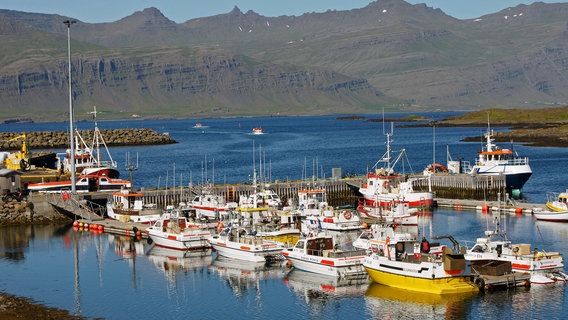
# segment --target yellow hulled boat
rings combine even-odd
[[[438,246],[425,252],[421,249],[423,245],[408,233],[395,233],[392,227],[386,225],[377,238],[370,240],[369,245],[370,254],[363,261],[363,265],[373,281],[385,285],[402,289],[441,295],[478,292],[478,288],[474,285],[465,260],[463,252],[457,248],[456,252],[446,246]]]

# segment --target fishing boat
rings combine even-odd
[[[81,175],[104,176],[115,179],[119,179],[120,173],[117,168],[117,163],[113,159],[107,146],[104,138],[98,126],[96,119],[97,112],[95,105],[93,113],[94,121],[94,129],[92,135],[92,140],[89,144],[85,141],[79,130],[75,129],[74,141],[75,141],[74,155],[71,155],[71,149],[67,149],[65,154],[58,154],[59,162],[58,167],[63,169],[66,172],[71,172],[73,166],[71,162],[74,162],[74,166],[77,174]],[[101,150],[101,146],[105,148],[106,154],[105,158],[102,157]]]
[[[252,129],[252,134],[256,135],[260,135],[263,134],[263,129],[260,127],[256,127]]]
[[[544,210],[533,210],[532,214],[537,220],[555,222],[568,222],[568,210],[566,211]]]
[[[412,208],[432,208],[434,203],[432,190],[424,191],[415,191],[413,185],[413,181],[420,179],[429,179],[430,176],[409,178],[405,175],[396,173],[394,169],[399,162],[406,156],[406,151],[402,149],[394,161],[392,160],[391,137],[393,134],[392,129],[390,133],[386,133],[387,141],[386,143],[387,149],[378,162],[374,166],[376,171],[366,174],[366,181],[362,186],[358,188],[358,192],[363,196],[363,206],[370,207],[382,207],[389,206],[393,203],[406,203]],[[384,167],[378,167],[380,162],[384,163]]]
[[[122,190],[113,192],[112,197],[107,203],[107,215],[109,219],[118,220],[124,222],[134,222],[146,224],[150,224],[159,220],[162,212],[155,204],[145,204],[143,194],[139,192],[132,193],[127,188]]]
[[[547,193],[547,198],[546,207],[547,207],[551,210],[555,211],[564,212],[568,211],[568,190],[564,191],[566,192],[556,193]]]
[[[530,166],[528,157],[521,157],[511,149],[502,148],[494,144],[493,131],[488,123],[487,131],[484,135],[485,139],[485,145],[481,150],[477,152],[478,156],[473,166],[467,161],[448,161],[448,168],[451,173],[465,173],[473,175],[489,175],[494,176],[501,175],[505,176],[507,191],[512,193],[513,196],[518,196],[523,186],[532,174],[532,170]]]
[[[292,248],[288,248],[282,251],[282,255],[289,261],[294,268],[305,271],[330,276],[342,278],[363,278],[367,277],[361,261],[365,258],[365,250],[343,250],[338,248],[332,236],[320,232],[316,234],[311,234],[305,238],[301,238]]]
[[[406,225],[418,225],[418,208],[410,208],[408,203],[391,203],[391,205],[387,207],[372,207],[366,206],[362,203],[359,203],[357,210],[359,213],[368,218],[375,219],[380,222],[391,224]]]
[[[316,229],[338,231],[347,231],[362,230],[363,225],[357,212],[349,210],[332,210],[327,209],[321,211],[320,215],[310,215],[305,217],[302,221],[305,228],[308,232],[312,229]]]
[[[131,189],[131,181],[120,179],[113,179],[106,176],[94,175],[81,175],[75,180],[76,188],[76,192],[80,193],[93,192],[115,192],[124,189]],[[33,192],[58,193],[72,189],[72,184],[71,180],[64,180],[60,181],[55,181],[34,183],[28,184],[28,189]]]
[[[149,237],[156,246],[179,250],[204,250],[210,248],[210,244],[207,242],[207,238],[211,236],[211,231],[201,229],[199,225],[195,224],[189,222],[186,217],[180,216],[173,209],[167,212],[164,212],[156,222],[145,230],[147,231]]]
[[[237,228],[230,225],[222,230],[218,235],[214,235],[208,238],[208,241],[217,254],[229,258],[243,260],[251,262],[267,262],[279,260],[280,252],[286,247],[282,243],[275,241],[259,238],[251,234],[247,233],[246,229],[242,228]]]
[[[534,284],[551,284],[560,281],[568,281],[568,276],[564,271],[563,258],[561,254],[557,252],[549,252],[537,249],[531,250],[531,244],[514,244],[509,240],[505,231],[499,228],[499,219],[497,216],[494,221],[495,226],[495,230],[485,230],[485,236],[477,239],[475,244],[465,253],[465,258],[470,261],[483,260],[489,260],[510,261],[512,266],[512,271],[525,272],[529,272],[531,275],[530,281]]]
[[[195,212],[197,218],[202,219],[219,220],[225,220],[228,218],[230,211],[235,210],[238,205],[236,202],[227,202],[223,196],[213,194],[205,189],[203,193],[194,197],[190,204]]]
[[[464,257],[465,248],[460,246],[453,238],[448,237],[454,244],[453,250],[447,246],[440,246],[441,250],[421,250],[422,245],[411,233],[396,233],[391,226],[383,226],[376,237],[369,240],[369,253],[362,262],[364,267],[373,281],[381,284],[402,289],[444,295],[478,292],[478,288],[473,282]]]

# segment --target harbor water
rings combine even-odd
[[[565,284],[536,285],[466,297],[443,298],[397,290],[365,281],[340,281],[285,268],[278,264],[270,266],[248,264],[220,258],[209,252],[184,253],[152,247],[147,241],[87,231],[76,231],[70,226],[22,226],[1,228],[0,236],[0,291],[28,298],[47,306],[70,310],[71,314],[92,318],[119,319],[195,319],[347,319],[415,318],[420,319],[485,319],[489,318],[558,319],[564,317],[568,304]],[[381,122],[335,120],[335,116],[289,117],[98,122],[101,129],[143,127],[169,133],[179,144],[163,146],[114,147],[109,151],[121,165],[121,176],[128,177],[132,173],[135,188],[181,187],[208,181],[216,184],[250,182],[254,166],[261,175],[273,180],[329,178],[333,168],[341,168],[344,175],[362,175],[373,166],[385,150],[385,131]],[[421,217],[418,226],[409,231],[431,238],[450,234],[462,244],[470,245],[488,229],[493,229],[495,218],[500,218],[500,226],[514,243],[530,243],[533,249],[559,252],[568,256],[568,224],[537,222],[529,215],[503,214],[435,209],[432,213]],[[481,135],[486,128],[394,128],[393,150],[405,149],[409,160],[404,170],[418,172],[434,160],[445,165],[447,149],[453,157],[473,161],[482,144],[459,142],[464,137]],[[560,192],[567,188],[564,174],[568,161],[568,149],[548,147],[533,147],[514,144],[515,151],[530,158],[533,174],[523,189],[524,201],[544,204],[547,192]],[[66,123],[14,124],[0,126],[0,130],[12,132],[54,130],[66,130]],[[348,246],[358,233],[336,234],[343,246]],[[252,135],[253,127],[262,127],[265,134]],[[439,119],[448,114],[436,113],[427,115]],[[90,123],[79,123],[80,129],[89,129]],[[205,127],[193,129],[197,121]],[[127,153],[134,162],[126,163]]]

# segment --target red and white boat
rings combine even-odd
[[[76,181],[76,192],[80,193],[91,192],[110,192],[119,191],[123,189],[131,189],[131,182],[127,180],[117,179],[113,179],[106,176],[92,175],[80,175]],[[72,180],[66,180],[64,181],[58,181],[35,183],[29,184],[28,189],[34,192],[55,193],[59,193],[63,191],[68,191],[72,189]]]
[[[253,127],[252,134],[256,135],[260,135],[263,134],[263,129],[260,127],[255,127],[254,129]]]
[[[387,133],[387,149],[385,153],[377,163],[384,162],[387,166],[383,168],[378,168],[373,172],[367,174],[367,180],[359,190],[364,200],[363,205],[369,207],[382,207],[389,206],[393,204],[406,203],[412,208],[432,208],[434,203],[433,198],[433,193],[431,190],[425,191],[414,191],[412,182],[419,178],[412,178],[406,179],[405,175],[398,174],[394,172],[394,167],[405,155],[404,148],[400,153],[393,163],[391,163],[391,138],[392,133]],[[427,179],[430,177],[425,177],[421,179]]]
[[[191,201],[190,205],[195,212],[197,218],[202,219],[216,220],[217,219],[226,220],[229,216],[229,214],[239,206],[236,202],[227,202],[222,195],[215,195],[207,192],[197,196]]]
[[[418,208],[410,208],[408,203],[393,203],[387,207],[371,207],[360,204],[357,209],[359,213],[368,218],[377,219],[384,222],[389,223],[400,225],[418,225]]]
[[[146,224],[150,224],[159,220],[161,216],[161,210],[157,208],[157,205],[153,204],[144,204],[143,193],[132,193],[126,189],[119,191],[113,192],[112,199],[107,202],[107,212],[108,218],[125,222],[134,222]]]
[[[211,236],[211,231],[201,229],[199,225],[189,222],[184,216],[179,216],[175,210],[164,212],[158,221],[148,228],[146,230],[150,239],[154,242],[154,244],[161,247],[179,250],[204,250],[210,248],[207,238]]]
[[[279,260],[280,254],[285,247],[283,243],[278,242],[257,237],[247,233],[246,230],[242,229],[228,227],[217,235],[212,236],[207,239],[218,255],[233,259],[238,259],[250,262],[269,262]]]
[[[534,284],[552,284],[556,282],[564,282],[568,281],[568,276],[564,271],[563,256],[558,252],[553,252],[535,249],[531,250],[531,244],[513,244],[507,237],[506,232],[499,228],[499,218],[495,217],[495,230],[485,230],[485,237],[478,238],[472,248],[466,251],[465,258],[470,261],[483,260],[490,260],[507,261],[511,262],[512,270],[518,272],[529,272],[531,276],[530,281]]]
[[[62,169],[66,172],[71,172],[73,163],[74,163],[76,173],[81,175],[102,176],[118,179],[121,173],[117,170],[117,163],[113,160],[108,148],[96,121],[96,106],[93,112],[95,120],[94,130],[92,136],[92,142],[89,144],[85,141],[78,130],[75,130],[75,142],[74,155],[71,155],[71,150],[67,149],[65,154],[58,155],[60,163],[57,166]],[[106,151],[106,160],[101,157],[100,146],[102,145]]]
[[[282,254],[292,265],[296,269],[339,278],[353,279],[362,278],[366,278],[367,274],[363,268],[362,261],[365,258],[366,250],[342,250],[337,247],[332,236],[319,233],[319,234],[300,239],[292,248],[285,249]]]

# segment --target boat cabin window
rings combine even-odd
[[[300,248],[301,250],[304,246],[304,241],[302,240],[300,240],[296,243],[295,248]]]
[[[196,197],[192,200],[196,202],[200,201],[200,196],[196,196]]]
[[[483,247],[477,244],[470,250],[473,252],[481,253],[484,252]]]

